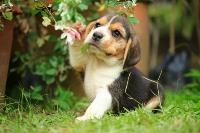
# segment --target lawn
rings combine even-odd
[[[74,112],[78,112],[74,110],[68,111],[51,111],[41,110],[39,107],[30,105],[31,110],[24,112],[20,111],[20,107],[16,108],[8,107],[4,113],[0,114],[0,132],[65,132],[69,133],[73,132],[82,133],[97,132],[101,133],[108,132],[118,133],[123,132],[130,133],[128,132],[156,133],[154,132],[165,133],[174,133],[172,132],[181,133],[200,133],[200,91],[195,90],[191,91],[186,90],[178,92],[172,92],[168,91],[166,94],[166,99],[165,104],[162,109],[162,113],[155,114],[148,110],[143,109],[139,109],[135,111],[122,114],[119,116],[114,116],[110,114],[105,115],[103,119],[97,120],[93,120],[85,122],[79,122],[75,121],[76,113]],[[79,102],[81,108],[86,105],[83,101]]]

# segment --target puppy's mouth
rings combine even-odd
[[[110,53],[108,53],[99,46],[101,45],[96,43],[92,41],[89,43],[88,44],[92,46],[98,50],[103,53],[107,56],[112,56],[112,54]]]
[[[100,50],[101,50],[99,46],[100,45],[95,44],[97,43],[90,42],[89,45],[90,45]]]
[[[102,51],[102,48],[100,46],[100,42],[96,42],[92,40],[88,41],[87,44],[88,44],[94,48],[98,49],[98,50]]]

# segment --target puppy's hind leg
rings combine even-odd
[[[111,108],[112,102],[112,97],[108,90],[109,89],[102,89],[104,90],[100,90],[97,94],[94,100],[90,105],[83,116],[78,117],[75,119],[82,121],[90,119],[98,118],[98,119],[102,117],[103,117],[104,114]]]
[[[163,89],[162,85],[155,81],[152,81],[148,79],[150,81],[149,88],[150,92],[149,90],[149,95],[150,99],[147,102],[144,107],[148,109],[150,109],[154,112],[159,112],[159,109],[161,109],[164,102],[164,87]]]
[[[145,108],[150,109],[152,110],[156,108],[160,105],[161,105],[161,100],[160,96],[155,96],[153,97],[149,100],[145,106]]]
[[[159,112],[159,109],[161,109],[164,102],[164,90],[163,88],[159,83],[158,86],[152,85],[154,86],[151,86],[152,89],[151,90],[152,96],[150,100],[146,103],[145,108],[151,109],[153,112]]]

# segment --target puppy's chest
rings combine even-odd
[[[121,71],[122,71],[122,66],[118,65],[113,66],[109,66],[105,64],[97,59],[93,58],[91,58],[86,66],[84,82],[84,88],[87,96],[91,98],[92,99],[96,96],[96,92],[97,93],[103,89],[107,89],[109,85],[113,83],[118,77],[119,76]]]

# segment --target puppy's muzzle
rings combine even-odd
[[[97,42],[101,40],[103,38],[103,34],[99,32],[94,32],[92,38],[95,42]]]

